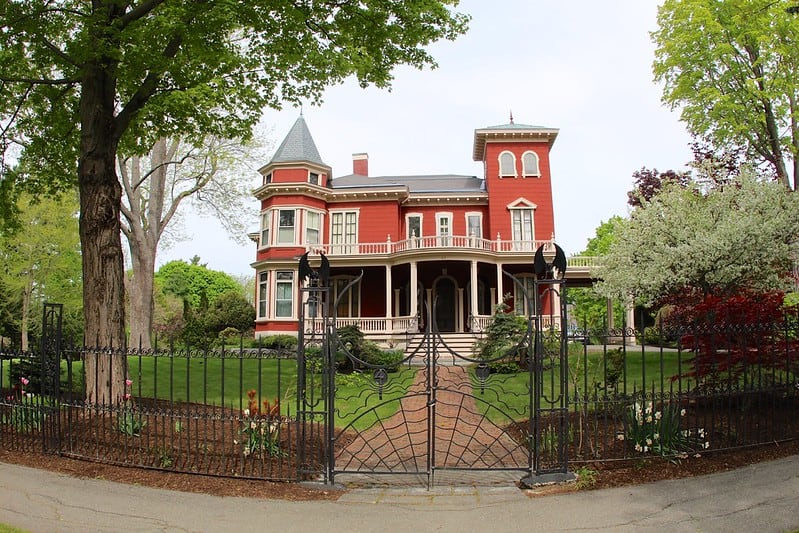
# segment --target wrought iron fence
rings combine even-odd
[[[277,480],[297,480],[298,470],[296,462],[296,350],[224,349],[197,351],[175,350],[115,350],[104,348],[64,348],[60,363],[60,383],[58,392],[43,390],[37,375],[41,368],[39,354],[0,350],[0,446],[7,449],[50,452],[72,457],[129,466],[211,475]],[[90,399],[103,397],[98,391],[87,388],[83,370],[91,357],[100,365],[117,366],[123,370],[118,383],[112,384],[110,401],[96,402]],[[306,460],[321,463],[323,457],[310,455]],[[304,433],[319,436],[319,428]],[[321,450],[321,445],[305,449]]]
[[[719,324],[678,328],[650,329],[646,335],[634,330],[576,332],[571,338],[569,398],[570,420],[570,459],[572,463],[637,459],[654,456],[677,457],[741,448],[799,438],[799,421],[796,416],[799,403],[799,330],[794,318],[784,322],[741,325]],[[593,345],[583,342],[586,337],[602,343]]]
[[[40,451],[122,465],[210,475],[293,481],[322,470],[329,456],[323,419],[297,420],[297,350],[223,349],[202,351],[160,350],[121,350],[61,347],[56,381],[49,377],[54,370],[51,358],[0,348],[0,447],[11,450]],[[538,452],[543,465],[556,458],[560,432],[566,431],[569,464],[637,459],[660,455],[672,457],[734,449],[799,438],[799,329],[796,322],[654,331],[645,337],[633,330],[570,332],[567,383],[549,383],[546,371],[539,386],[553,393],[566,386],[568,397],[568,428],[559,420],[541,420]],[[110,402],[97,403],[97,391],[87,390],[84,369],[88,357],[125,368]],[[523,389],[530,382],[520,378],[518,386]],[[513,390],[512,376],[508,377],[507,388]]]

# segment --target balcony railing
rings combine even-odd
[[[451,249],[474,250],[498,253],[534,252],[542,245],[552,245],[552,240],[491,240],[477,237],[459,236],[432,236],[412,238],[394,242],[389,239],[385,242],[371,243],[343,243],[314,245],[309,249],[314,253],[323,253],[329,256],[352,255],[387,255],[410,252],[428,249],[439,249],[444,248]]]

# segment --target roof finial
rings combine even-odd
[[[304,116],[303,115],[303,106],[301,103],[300,108],[300,117]]]
[[[514,124],[514,122],[512,110],[510,110],[510,124]]]

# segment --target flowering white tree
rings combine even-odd
[[[799,199],[777,183],[759,178],[750,171],[745,171],[740,176],[724,186],[704,191],[697,186],[685,188],[668,186],[631,213],[629,222],[621,227],[599,274],[603,280],[596,289],[607,297],[628,297],[632,294],[640,303],[649,303],[687,289],[697,290],[704,294],[726,294],[745,287],[755,290],[783,289],[788,287],[791,270],[797,259],[797,244],[799,240]]]

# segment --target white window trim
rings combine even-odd
[[[262,270],[257,273],[256,281],[257,297],[257,310],[258,314],[257,319],[265,319],[269,318],[270,309],[269,300],[269,294],[271,275],[269,270]],[[261,315],[261,303],[263,299],[264,305],[264,313]],[[266,279],[263,283],[260,278],[264,274],[266,275]],[[262,294],[263,291],[267,294]]]
[[[465,212],[464,219],[466,231],[466,236],[471,247],[477,247],[480,241],[483,237],[483,212]],[[469,231],[469,218],[474,216],[478,217],[479,221],[480,235],[471,235]]]
[[[507,206],[510,215],[511,241],[515,243],[516,250],[528,250],[533,251],[535,243],[535,216],[537,205],[523,198],[519,198]],[[530,239],[525,239],[515,234],[514,211],[531,211],[531,228],[530,226],[531,235]],[[529,240],[529,246],[523,242]]]
[[[273,238],[274,246],[286,246],[290,247],[298,245],[298,230],[300,227],[300,216],[303,209],[297,206],[277,206],[272,209],[276,212],[273,228],[277,228],[271,232],[275,234]],[[281,228],[280,223],[280,211],[284,210],[289,211],[294,211],[293,239],[290,243],[280,242],[280,232]]]
[[[522,155],[522,165],[523,177],[541,177],[540,166],[540,159],[537,153],[531,150],[526,150]],[[535,172],[528,172],[528,168],[525,164],[525,156],[528,154],[532,154],[535,159]]]
[[[328,242],[332,250],[336,246],[340,247],[351,246],[356,250],[359,242],[360,228],[360,208],[353,208],[349,209],[335,209],[329,211],[330,220],[329,229],[329,237]],[[333,220],[335,214],[339,214],[343,217],[342,224],[342,229],[346,235],[346,213],[355,213],[355,241],[351,243],[344,242],[342,243],[334,243],[333,238],[333,231],[334,227]]]
[[[325,215],[324,211],[315,209],[306,209],[301,210],[303,211],[302,220],[302,243],[306,245],[310,245],[323,246],[323,241],[324,217]],[[309,213],[319,214],[319,225],[318,229],[319,241],[318,243],[312,243],[308,242],[308,226],[307,222]]]
[[[298,275],[296,270],[275,270],[274,275],[269,277],[273,279],[273,281],[270,287],[274,296],[272,299],[271,312],[270,316],[275,320],[280,321],[297,320],[296,284]],[[287,281],[282,280],[278,280],[278,273],[283,273],[286,272],[292,272],[291,289],[291,316],[283,317],[277,315],[277,305],[278,301],[277,296],[278,294],[277,287],[279,283],[287,283]]]
[[[415,237],[419,238],[423,237],[423,223],[424,217],[423,213],[406,213],[405,218],[406,238],[410,240],[413,236],[410,233],[410,226],[409,222],[410,218],[414,217],[418,217],[420,222],[419,227],[420,225],[420,234],[415,236]]]
[[[436,230],[437,244],[443,246],[451,246],[453,242],[453,212],[436,212],[435,216],[436,218]],[[448,222],[447,226],[448,230],[448,235],[441,235],[441,220],[447,220]]]
[[[259,242],[260,248],[265,248],[270,246],[274,235],[274,230],[273,232],[274,224],[274,209],[268,209],[261,213],[261,226],[259,234]],[[264,221],[268,221],[269,225],[269,235],[266,243],[263,239],[264,229]]]
[[[517,160],[516,155],[512,152],[507,150],[503,150],[498,156],[498,163],[499,167],[498,170],[498,174],[500,178],[507,178],[511,177],[516,178],[518,177],[517,164]],[[512,157],[513,165],[513,174],[504,174],[502,166],[502,158],[504,154],[508,154]]]

